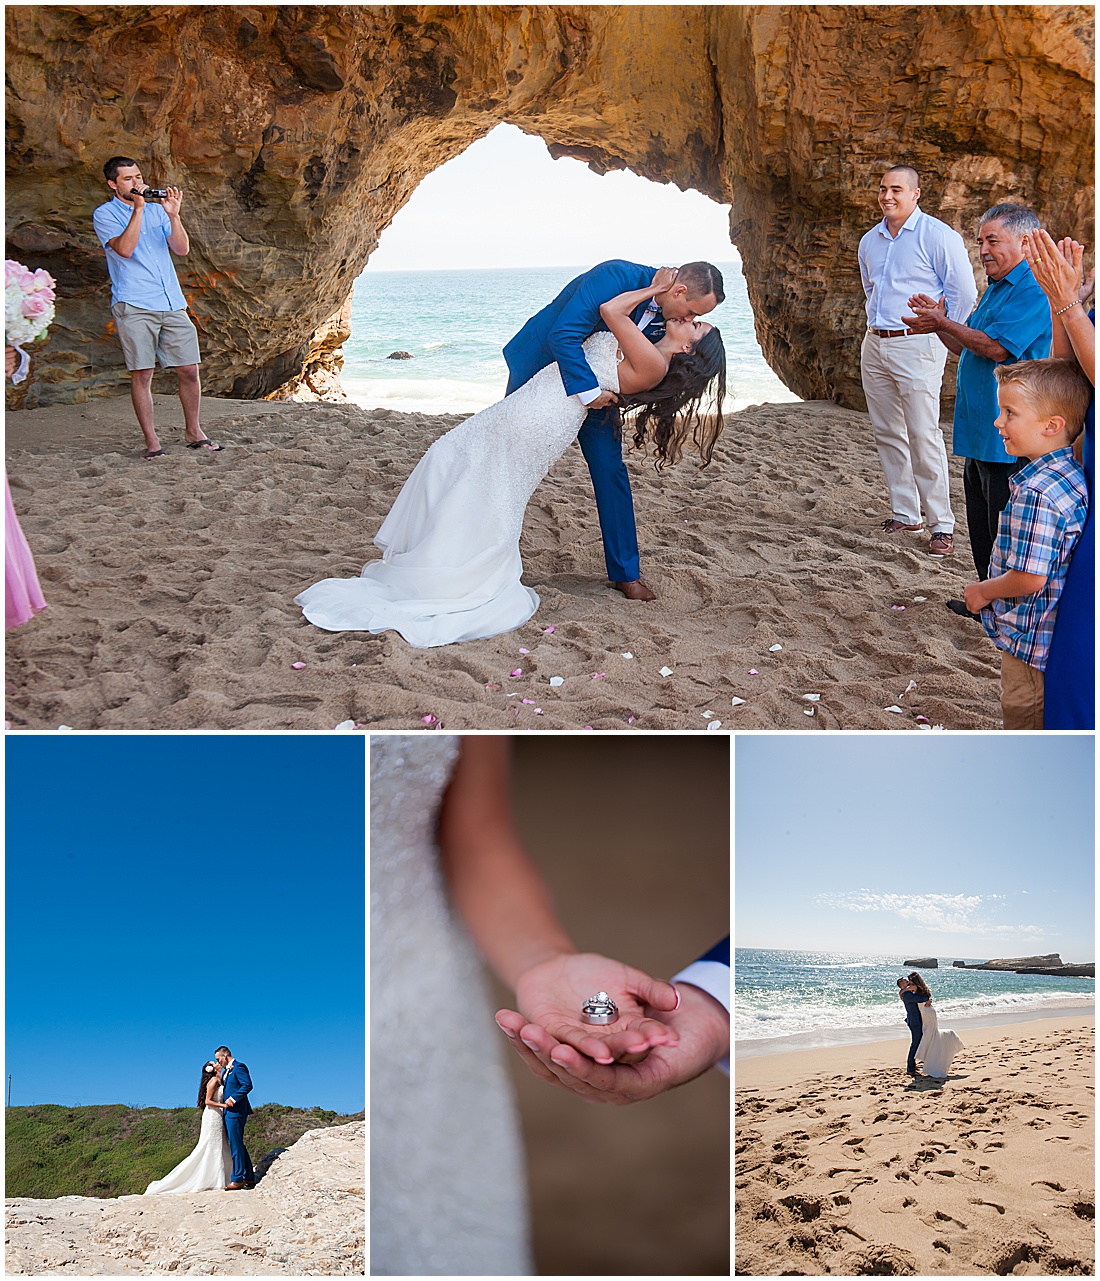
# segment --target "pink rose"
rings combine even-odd
[[[52,306],[52,301],[37,293],[32,293],[23,299],[21,311],[24,317],[28,319],[40,319],[48,313]]]
[[[35,291],[43,292],[47,290],[52,290],[56,283],[53,277],[44,269],[37,269],[33,274],[33,278]]]
[[[34,275],[22,264],[14,260],[6,260],[6,286],[16,284],[25,291],[33,287]]]

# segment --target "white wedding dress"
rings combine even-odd
[[[519,541],[524,514],[535,488],[578,433],[587,411],[576,396],[567,396],[556,364],[551,364],[510,395],[451,429],[431,445],[407,480],[373,541],[384,550],[382,559],[368,562],[357,579],[324,579],[295,597],[308,621],[327,631],[398,631],[413,647],[424,648],[492,636],[521,627],[539,607],[538,593],[523,585]],[[582,349],[602,388],[617,391],[617,339],[603,331],[587,338]]]
[[[232,1176],[232,1160],[222,1111],[216,1107],[205,1106],[202,1113],[199,1141],[191,1153],[162,1179],[151,1182],[144,1195],[162,1193],[187,1193],[211,1190],[224,1190]],[[221,1102],[223,1098],[223,1087],[219,1084],[215,1090],[214,1101]]]
[[[947,1078],[952,1060],[959,1051],[966,1048],[954,1030],[939,1030],[935,1006],[921,1003],[920,1007],[922,1020],[922,1038],[915,1057],[921,1061],[925,1075],[939,1079]]]
[[[446,895],[435,834],[439,805],[459,752],[458,738],[425,732],[416,736],[378,735],[370,740],[370,937],[371,959],[370,1038],[371,1276],[533,1275],[528,1248],[528,1216],[521,1141],[509,1080],[503,1062],[503,1037],[495,1023],[479,959],[465,930],[453,914]]]

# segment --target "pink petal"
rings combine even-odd
[[[306,663],[299,661],[291,664],[292,669],[299,670],[306,668]]]
[[[594,727],[590,726],[591,725],[586,725],[583,729],[583,730],[588,731],[593,731]]]
[[[748,674],[754,674],[752,675],[759,674],[759,673],[757,669],[748,669]]]
[[[488,691],[501,690],[502,686],[500,684],[490,683],[486,683],[484,688]]]
[[[543,629],[544,634],[553,634],[555,630],[554,625],[550,625]]]
[[[634,716],[632,716],[628,718],[628,722],[626,723],[630,724],[635,723],[636,719]]]
[[[522,699],[522,703],[526,705],[534,705],[536,700],[526,699]]]
[[[521,648],[517,651],[522,655],[528,655],[530,652],[527,648]]]
[[[518,677],[523,675],[522,669],[516,669],[509,672],[511,677]]]
[[[429,725],[435,723],[436,719],[433,715],[429,714],[420,718],[422,723]]]
[[[903,605],[892,605],[890,609],[897,611],[903,611],[906,607]]]
[[[591,679],[595,679],[607,677],[605,672],[596,672],[591,674]]]

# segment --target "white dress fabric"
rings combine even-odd
[[[957,1053],[966,1048],[955,1031],[939,1029],[935,1006],[927,1006],[922,1003],[920,1007],[922,1020],[922,1038],[915,1057],[921,1061],[924,1073],[930,1077],[941,1079],[948,1077],[951,1063]]]
[[[224,1189],[231,1180],[232,1160],[222,1110],[208,1106],[203,1109],[199,1140],[193,1151],[164,1178],[150,1183],[144,1195],[163,1193],[186,1193]],[[223,1087],[219,1084],[215,1090],[214,1101],[221,1102],[223,1098]]]
[[[567,396],[556,363],[543,369],[517,391],[461,423],[434,442],[408,478],[373,541],[384,550],[382,559],[368,562],[357,579],[324,579],[295,597],[308,621],[327,631],[398,631],[413,647],[424,648],[497,635],[518,628],[534,614],[540,602],[537,593],[523,585],[519,541],[525,509],[537,485],[577,435],[587,411],[577,396]],[[583,351],[602,388],[618,391],[616,338],[603,331],[584,341]]]
[[[439,805],[460,749],[456,738],[426,732],[416,736],[376,736],[371,739],[370,929],[371,959],[370,1040],[371,1276],[531,1275],[525,1178],[518,1121],[481,965],[468,935],[450,911],[434,836]]]

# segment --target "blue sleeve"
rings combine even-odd
[[[728,935],[724,939],[719,942],[713,947],[703,956],[698,959],[702,961],[712,961],[729,966],[730,962],[730,939]]]
[[[248,1070],[246,1065],[242,1063],[236,1063],[234,1069],[234,1074],[235,1078],[238,1083],[231,1096],[236,1100],[248,1094],[252,1088],[252,1084]]]
[[[952,231],[942,238],[934,257],[934,265],[942,285],[947,306],[948,318],[963,324],[972,312],[977,300],[977,290],[971,265],[964,241],[960,235]]]
[[[108,240],[121,233],[107,207],[100,207],[93,212],[93,227],[102,246],[106,248]]]
[[[547,336],[547,344],[559,368],[567,396],[598,388],[598,382],[581,349],[582,343],[602,325],[599,309],[601,304],[624,292],[648,285],[653,276],[649,269],[622,260],[614,260],[597,265],[583,276],[577,289],[558,315]]]
[[[1033,288],[1015,290],[1013,295],[984,328],[984,333],[1002,344],[1014,360],[1025,358],[1041,358],[1049,354],[1052,335],[1050,308],[1046,296],[1036,283]]]

